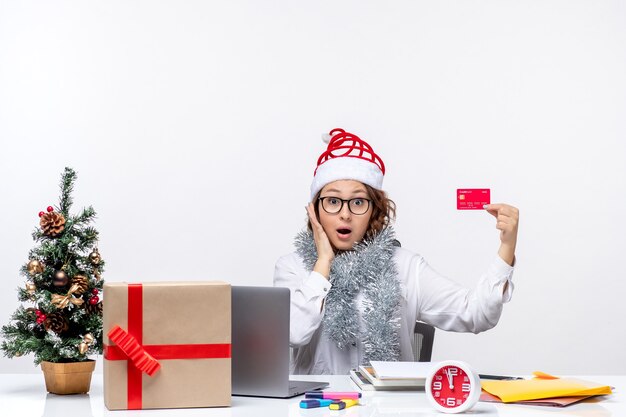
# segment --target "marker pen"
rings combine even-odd
[[[329,406],[330,411],[331,410],[339,410],[343,409],[359,404],[359,401],[354,399],[345,399],[341,400],[336,400],[332,402]]]
[[[334,392],[314,391],[310,391],[305,393],[305,398],[310,399],[330,399],[334,400],[351,399],[357,399],[361,398],[361,392]]]
[[[313,408],[326,407],[330,405],[335,400],[327,399],[309,399],[307,400],[301,400],[300,403],[300,408]]]
[[[499,380],[522,380],[525,379],[521,377],[505,376],[499,375],[495,375],[479,374],[480,379]]]

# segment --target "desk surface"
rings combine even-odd
[[[127,411],[108,411],[104,405],[102,378],[102,374],[94,374],[90,393],[86,395],[58,396],[46,393],[42,374],[0,374],[0,415],[8,417],[60,417],[139,416],[143,417],[158,416],[257,417],[319,417],[323,416],[350,417],[403,417],[446,416],[431,409],[423,392],[363,392],[362,405],[339,411],[332,411],[327,408],[309,409],[299,409],[299,402],[303,396],[283,400],[245,397],[233,397],[231,408],[217,408]],[[538,407],[485,403],[479,402],[467,415],[514,417],[553,417],[558,416],[581,417],[617,417],[626,416],[626,399],[621,391],[626,384],[626,376],[586,376],[581,378],[615,387],[615,393],[609,396],[599,397],[564,408]],[[330,389],[339,391],[357,390],[347,376],[300,376],[293,379],[330,381]]]

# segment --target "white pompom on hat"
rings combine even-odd
[[[381,190],[385,171],[385,167],[382,160],[373,150],[369,144],[353,134],[346,132],[342,129],[337,128],[322,136],[323,141],[329,145],[318,159],[313,181],[311,185],[311,202],[325,185],[338,180],[356,180],[377,189]]]

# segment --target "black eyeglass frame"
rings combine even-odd
[[[321,204],[321,206],[326,213],[331,214],[335,214],[339,213],[343,209],[344,203],[348,203],[348,209],[352,214],[357,215],[363,215],[368,212],[371,205],[372,200],[367,198],[359,197],[353,198],[347,200],[332,196],[327,196],[323,197],[319,197],[318,200]],[[327,210],[324,206],[324,199],[328,199],[330,198],[335,199],[341,201],[341,205],[337,211],[333,212]],[[350,202],[354,200],[362,200],[367,202],[367,206],[366,210],[362,213],[356,213],[352,210]]]

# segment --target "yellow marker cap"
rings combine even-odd
[[[341,399],[343,400],[338,400],[334,401],[329,405],[329,409],[334,410],[339,410],[347,408],[359,404],[359,400],[353,399]]]

